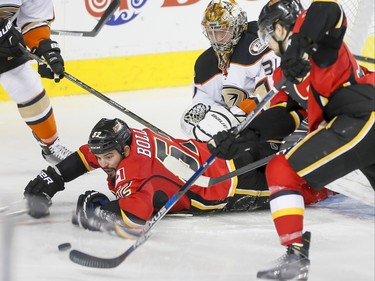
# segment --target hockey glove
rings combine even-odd
[[[194,115],[192,113],[199,106],[204,104],[200,103],[191,108],[184,116],[181,126],[183,128],[190,128],[187,124],[191,125],[191,131],[185,130],[189,137],[193,137],[198,140],[203,142],[207,142],[211,139],[213,135],[223,130],[228,130],[233,127],[238,125],[240,121],[247,115],[240,109],[236,105],[230,109],[225,108],[227,107],[216,105],[212,106],[204,105],[207,110],[204,115],[193,123],[191,119],[187,117]]]
[[[27,201],[27,205],[29,209],[29,215],[35,218],[39,218],[44,217],[49,215],[49,208],[52,204],[51,198],[59,191],[64,190],[64,183],[63,179],[56,171],[53,167],[49,166],[46,170],[42,170],[36,178],[29,182],[24,191],[24,196]]]
[[[244,129],[237,138],[231,131],[222,131],[218,133],[209,141],[207,145],[209,150],[214,156],[228,160],[238,158],[246,150],[252,149],[253,150],[257,149],[259,142],[259,136],[257,132],[251,129]]]
[[[51,79],[55,79],[55,82],[59,82],[64,76],[64,61],[61,55],[61,51],[57,42],[50,39],[43,39],[39,44],[39,48],[32,48],[32,52],[38,56],[44,58],[47,64],[38,64],[38,71],[41,77]]]
[[[299,84],[303,79],[309,72],[311,68],[310,61],[306,57],[306,53],[312,46],[307,39],[298,34],[293,34],[290,38],[288,44],[288,48],[282,56],[280,66],[283,73],[287,80],[295,84]]]
[[[25,43],[23,39],[22,35],[14,26],[9,20],[4,19],[0,18],[0,57],[21,57],[24,53],[22,49],[19,45],[19,43],[20,43],[25,46]]]
[[[95,212],[96,209],[100,210],[100,207],[104,205],[109,203],[109,200],[107,196],[94,190],[90,190],[85,192],[86,193],[80,195],[77,202],[77,207],[72,219],[73,224],[76,224],[83,228],[88,229],[93,231],[101,229],[89,223],[90,218],[95,218],[96,215]]]

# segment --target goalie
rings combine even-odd
[[[221,0],[214,0],[209,3],[204,13],[202,23],[203,32],[212,46],[201,54],[195,62],[192,105],[186,109],[181,118],[181,127],[184,133],[190,138],[194,138],[201,141],[207,141],[215,134],[220,131],[229,129],[239,124],[269,89],[273,82],[272,78],[273,70],[278,66],[279,58],[273,54],[266,44],[262,44],[257,35],[257,21],[248,22],[246,13],[235,1]]]

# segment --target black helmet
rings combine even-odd
[[[264,42],[267,35],[274,32],[274,24],[277,22],[281,24],[290,31],[292,29],[299,14],[302,12],[303,8],[299,0],[281,0],[276,2],[272,1],[268,2],[262,9],[258,18],[258,24],[260,37]]]
[[[91,132],[89,138],[88,145],[92,153],[97,154],[101,154],[114,149],[118,150],[122,155],[123,151],[123,147],[126,145],[130,145],[131,141],[131,132],[129,128],[125,122],[119,119],[110,119],[102,118],[94,127]]]

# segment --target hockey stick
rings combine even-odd
[[[195,185],[202,187],[207,188],[236,176],[238,176],[251,171],[265,165],[274,157],[281,152],[277,153],[278,154],[273,154],[269,156],[244,166],[229,173],[219,177],[213,178],[215,177],[209,177],[201,175],[195,182]],[[164,166],[170,171],[177,176],[185,180],[188,179],[194,175],[195,171],[190,168],[184,164],[176,158],[171,156],[167,156],[163,161]]]
[[[254,162],[248,164],[229,173],[219,177],[208,177],[202,175],[196,180],[195,185],[202,187],[207,188],[224,181],[251,171],[267,164],[271,159],[280,154],[284,154],[297,144],[303,137],[302,136],[297,139],[292,141],[288,141],[284,142],[284,145],[287,144],[287,147],[281,150],[276,153]],[[169,155],[163,160],[163,165],[170,171],[177,176],[185,180],[191,177],[195,172],[194,170],[187,166],[176,158]],[[304,133],[303,136],[306,134],[306,131],[299,131]]]
[[[175,204],[189,189],[197,179],[215,160],[215,156],[211,155],[208,159],[186,182],[179,190],[179,191],[170,198],[167,202],[146,224],[141,235],[130,248],[128,248],[122,255],[112,258],[102,258],[90,255],[77,250],[71,250],[69,257],[73,262],[84,266],[98,268],[112,268],[116,267],[124,261],[131,253],[148,240],[151,235],[151,230],[167,213]],[[279,83],[275,86],[265,95],[263,99],[251,113],[247,116],[245,120],[238,125],[234,130],[234,133],[237,134],[243,130],[265,106],[285,83],[286,79],[282,78]]]
[[[18,201],[11,202],[9,205],[5,206],[1,206],[0,209],[0,214],[5,212],[13,208],[15,209],[19,209],[18,211],[14,211],[10,213],[6,213],[6,215],[11,214],[13,214],[24,213],[28,211],[26,208],[25,201],[23,200],[16,200]]]
[[[113,0],[113,2],[109,5],[96,25],[91,31],[80,31],[60,30],[51,30],[51,34],[56,35],[80,36],[83,37],[95,37],[100,31],[109,19],[114,13],[120,5],[120,0]]]
[[[353,56],[358,60],[366,63],[370,63],[375,64],[375,60],[374,58],[366,57],[355,55]]]
[[[138,122],[143,125],[160,134],[168,136],[172,138],[171,136],[162,130],[142,118],[121,105],[108,97],[89,86],[72,75],[64,71],[64,77],[66,78],[75,84],[79,86],[102,100]],[[23,48],[24,52],[28,54],[28,56],[35,60],[41,64],[47,64],[45,60],[27,50],[22,44],[19,45]]]

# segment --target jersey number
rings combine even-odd
[[[178,159],[195,171],[199,168],[200,165],[198,160],[191,155],[186,152],[175,146],[171,145],[168,146],[166,142],[163,140],[156,138],[156,157],[162,162],[169,155],[177,159]],[[193,153],[197,154],[197,151],[196,147],[189,142],[182,143],[182,145],[188,149]],[[167,151],[167,146],[169,149],[169,151]]]

